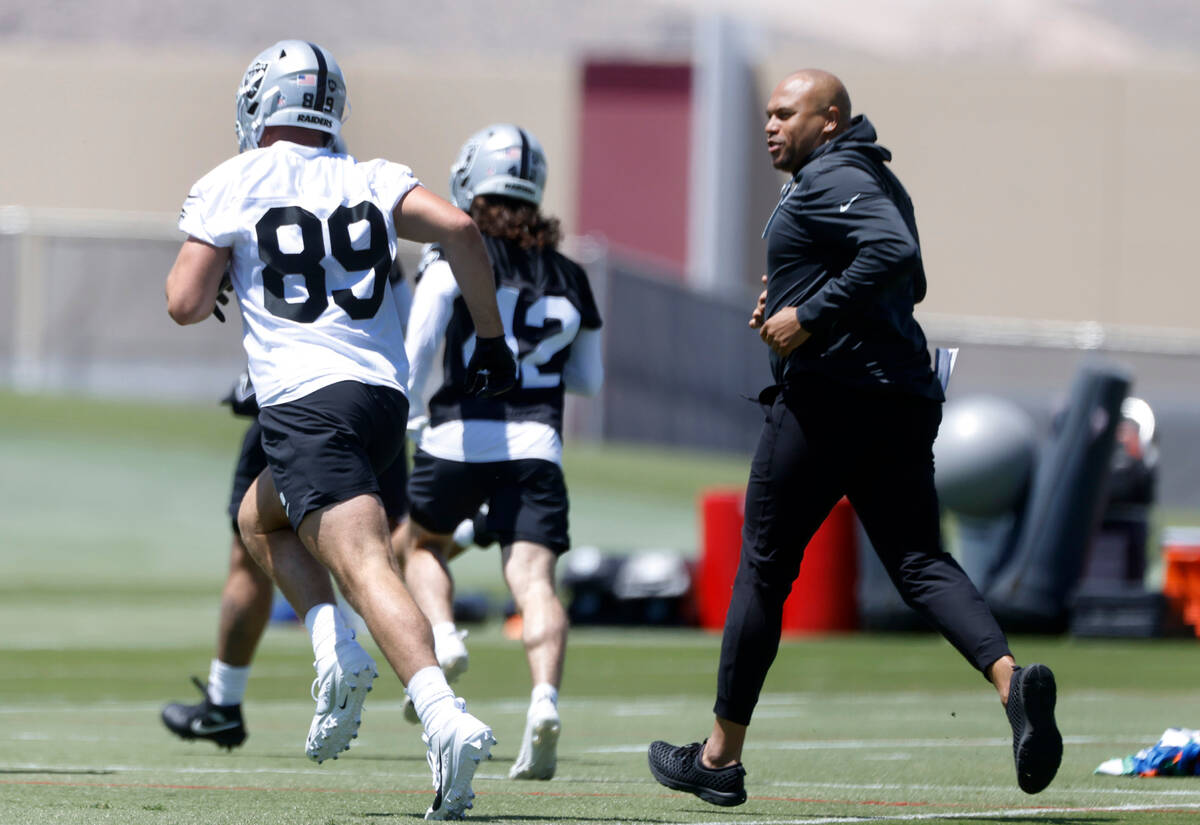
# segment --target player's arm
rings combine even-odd
[[[495,283],[490,262],[481,235],[469,215],[421,186],[416,186],[397,205],[394,215],[397,234],[409,240],[438,243],[446,256],[480,338],[503,338],[504,330],[495,295]]]
[[[571,345],[571,349],[563,370],[564,387],[567,391],[584,396],[595,396],[603,386],[604,370],[602,354],[603,346],[601,329],[580,329]]]
[[[433,362],[444,337],[458,290],[449,266],[444,260],[438,259],[427,267],[413,294],[413,303],[405,339],[406,352],[410,367],[409,380],[410,424],[425,414],[425,389],[433,369]]]
[[[167,311],[173,320],[180,325],[194,324],[204,320],[213,312],[220,289],[221,281],[230,259],[231,252],[229,248],[214,246],[190,236],[183,244],[166,280]]]

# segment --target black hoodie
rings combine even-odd
[[[799,322],[812,336],[785,360],[771,353],[772,372],[777,383],[787,383],[803,373],[817,373],[851,386],[891,389],[940,401],[945,397],[933,371],[925,335],[913,317],[913,306],[925,297],[926,284],[912,202],[896,176],[885,165],[892,153],[876,143],[876,130],[864,116],[855,117],[847,131],[812,152],[789,183],[763,234],[767,241],[768,276],[766,318],[781,308],[795,306]]]

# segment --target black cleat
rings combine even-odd
[[[1063,746],[1062,738],[1055,721],[1056,685],[1052,671],[1042,663],[1014,668],[1006,710],[1013,733],[1013,747],[1018,784],[1025,793],[1034,794],[1044,790],[1054,778],[1061,763]]]
[[[243,722],[240,705],[218,706],[209,701],[205,685],[193,676],[192,681],[204,695],[204,701],[193,705],[174,703],[166,705],[161,712],[162,721],[169,730],[185,740],[206,739],[230,750],[242,744],[248,736]]]
[[[692,793],[707,802],[721,806],[734,806],[744,803],[747,797],[744,787],[745,770],[741,763],[714,770],[704,767],[700,761],[704,742],[675,747],[663,741],[655,741],[649,746],[648,759],[650,771],[657,781],[672,789]]]

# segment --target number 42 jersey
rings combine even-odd
[[[380,159],[359,163],[353,157],[283,141],[233,157],[203,177],[190,191],[179,217],[179,228],[197,240],[232,250],[230,274],[243,320],[243,342],[260,407],[289,402],[335,382],[352,380],[406,391],[408,372],[401,321],[387,278],[397,245],[392,210],[418,182],[408,167]]]
[[[419,449],[441,459],[472,462],[542,459],[561,463],[561,436],[565,390],[589,396],[597,392],[603,379],[600,332],[601,318],[584,269],[552,248],[523,249],[515,242],[484,235],[497,287],[497,300],[508,344],[517,359],[517,384],[512,390],[496,398],[475,398],[464,393],[465,372],[475,346],[474,327],[449,266],[436,245],[428,248],[420,265],[407,336],[412,372],[410,383],[411,419],[421,417],[426,385],[431,374],[433,356],[444,339],[442,382],[428,403],[428,424],[419,437]]]

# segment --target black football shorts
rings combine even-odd
[[[317,509],[364,494],[382,494],[378,475],[402,460],[408,408],[407,397],[396,389],[348,381],[331,384],[293,402],[264,407],[259,413],[263,448],[290,523],[296,529],[306,515]]]
[[[243,438],[240,452],[234,474],[228,510],[234,534],[238,533],[238,512],[243,498],[249,487],[267,465],[267,460],[261,444],[261,430],[258,420],[253,420]]]
[[[503,547],[517,540],[537,543],[560,555],[570,548],[568,532],[568,498],[561,467],[553,462],[537,459],[474,463],[439,459],[417,449],[408,488],[411,517],[416,524],[434,533],[449,534],[465,519],[473,517],[483,503],[488,503],[487,530],[496,534]]]

